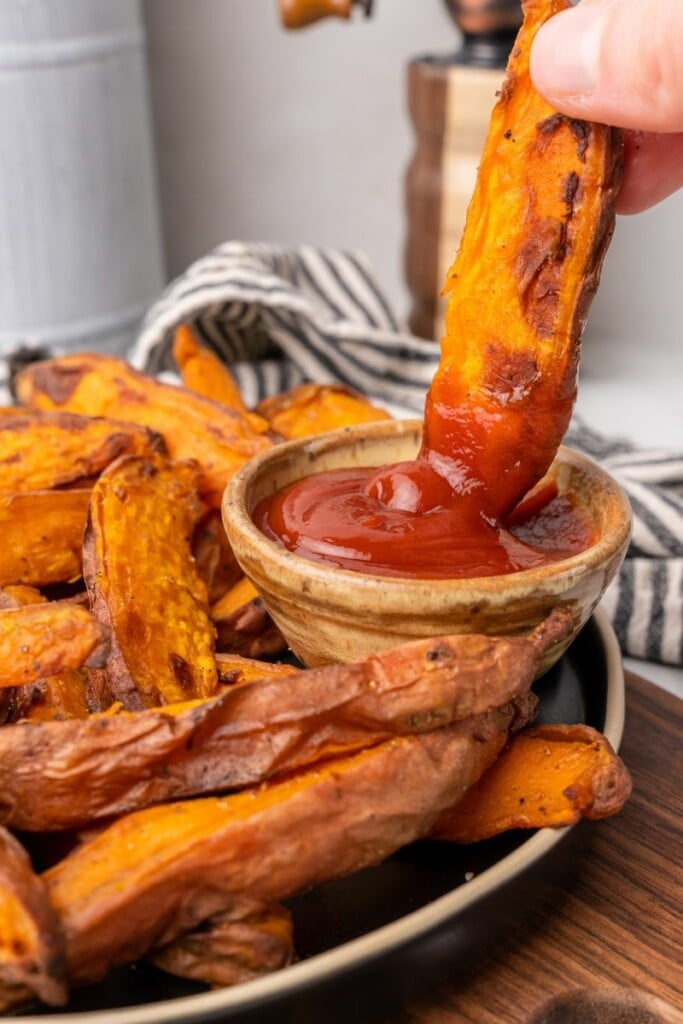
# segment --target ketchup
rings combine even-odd
[[[422,458],[379,470],[368,468],[350,469],[314,474],[287,487],[257,504],[252,519],[266,536],[299,555],[340,568],[380,575],[420,578],[454,578],[492,576],[548,564],[584,550],[595,540],[593,524],[551,485],[522,505],[503,523],[483,511],[479,486],[455,488]]]

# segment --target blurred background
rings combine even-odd
[[[326,21],[296,33],[282,29],[274,0],[0,0],[0,129],[11,142],[0,165],[0,346],[27,339],[82,347],[84,338],[122,346],[133,337],[143,311],[166,281],[220,241],[235,239],[317,244],[364,250],[398,314],[407,316],[411,304],[404,273],[405,173],[416,143],[406,103],[407,66],[416,55],[452,53],[461,43],[443,0],[376,0],[373,17]],[[579,408],[598,429],[624,433],[648,445],[683,441],[683,404],[678,399],[683,363],[680,323],[683,193],[645,214],[619,222],[585,340]]]

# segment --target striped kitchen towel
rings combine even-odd
[[[189,323],[206,345],[231,366],[248,405],[304,381],[341,382],[367,394],[398,415],[422,415],[424,397],[439,359],[439,344],[414,337],[402,330],[365,259],[357,254],[303,247],[288,250],[274,245],[231,242],[218,247],[172,282],[149,311],[129,358],[138,368],[171,380],[178,380],[172,353],[173,329],[182,322]],[[683,666],[683,452],[641,451],[624,441],[605,439],[575,419],[565,441],[596,459],[620,482],[631,500],[634,516],[633,538],[624,565],[603,601],[626,655]],[[15,364],[35,355],[25,351],[16,355]]]
[[[356,254],[305,247],[286,249],[272,245],[228,242],[196,262],[169,286],[148,314],[131,358],[137,366],[153,373],[175,372],[172,351],[173,330],[180,322],[189,322],[208,346],[231,366],[249,404],[303,381],[342,382],[374,397],[396,412],[422,414],[425,394],[439,359],[439,345],[416,338],[402,330],[365,259]],[[602,438],[574,419],[566,442],[594,457],[621,483],[630,498],[634,514],[634,535],[623,568],[603,600],[625,653],[654,661],[683,665],[683,452],[638,451],[625,442]]]

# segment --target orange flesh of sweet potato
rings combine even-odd
[[[181,935],[173,942],[151,953],[147,959],[166,972],[214,986],[231,986],[282,968],[292,961],[294,954],[291,914],[278,903],[261,904],[253,900],[242,899],[228,912],[210,919],[191,932]]]
[[[266,609],[260,596],[251,582],[247,577],[243,577],[211,607],[211,616],[216,628],[216,642],[217,650],[233,653],[256,659],[281,653],[288,645]]]
[[[218,676],[213,655],[215,631],[208,614],[208,597],[191,555],[191,539],[202,509],[197,489],[200,471],[194,462],[174,462],[161,456],[145,457],[125,456],[113,463],[99,478],[93,489],[83,553],[85,578],[95,615],[111,631],[112,649],[106,667],[113,697],[130,710],[214,694]]]
[[[23,404],[34,408],[70,411],[87,415],[108,416],[148,427],[163,437],[170,457],[177,460],[194,459],[201,465],[200,490],[207,503],[219,509],[223,491],[228,480],[248,459],[269,447],[272,442],[256,432],[241,415],[185,389],[165,384],[139,373],[122,360],[113,357],[86,353],[66,356],[30,365],[20,372],[15,381],[18,398]]]
[[[257,414],[249,411],[245,404],[236,381],[226,364],[207,348],[199,343],[189,325],[183,324],[177,328],[174,335],[173,356],[178,367],[183,384],[187,389],[236,411],[245,418],[257,433],[262,433],[269,428],[267,421]]]
[[[379,421],[391,418],[387,412],[373,405],[362,395],[342,386],[311,384],[303,384],[284,393],[264,399],[257,408],[258,412],[267,419],[272,430],[286,439],[308,437],[353,424]]]
[[[159,436],[144,428],[136,425],[68,413],[38,413],[18,409],[14,417],[4,416],[0,424],[0,493],[11,494],[18,492],[44,490],[71,485],[78,481],[96,476],[120,454],[150,454],[161,449],[163,442]]]
[[[229,686],[240,685],[258,680],[292,675],[298,672],[297,668],[293,665],[274,662],[268,662],[228,653],[218,652],[215,656],[219,682],[223,686]]]
[[[537,727],[516,735],[507,748],[463,799],[439,822],[434,831],[435,838],[470,844],[511,829],[552,827],[557,828],[573,824],[582,817],[597,819],[617,813],[630,796],[631,780],[627,769],[603,735],[586,725]]]
[[[37,587],[21,584],[7,585],[0,590],[0,608],[5,609],[16,608],[27,605],[41,603],[46,603],[47,599]]]
[[[243,893],[264,901],[277,900],[380,861],[402,846],[426,834],[438,818],[463,795],[499,752],[515,719],[515,708],[508,706],[417,737],[402,737],[279,783],[225,797],[215,797],[155,807],[126,816],[77,849],[43,876],[66,937],[69,978],[78,983],[102,976],[111,966],[140,958],[151,949],[166,944],[208,918],[228,910]]]
[[[92,716],[85,720],[0,728],[0,819],[14,828],[35,831],[72,828],[158,802],[197,794],[241,788],[379,743],[394,735],[423,732],[484,712],[528,693],[544,650],[566,629],[571,617],[556,613],[530,638],[497,638],[466,635],[417,641],[348,665],[333,665],[265,678],[229,689],[210,701],[172,704],[163,709],[128,714]]]
[[[55,915],[50,906],[44,881],[33,872],[28,855],[17,841],[4,829],[0,828],[0,1011],[14,1008],[32,994],[55,1006],[66,1000],[64,943]]]
[[[525,19],[509,62],[507,76],[493,114],[458,255],[447,277],[445,292],[449,294],[441,361],[428,395],[425,420],[425,451],[432,460],[456,458],[468,492],[476,488],[479,507],[500,520],[546,472],[566,431],[575,398],[581,334],[614,226],[614,203],[622,168],[622,133],[606,126],[570,119],[557,113],[534,89],[529,74],[529,55],[533,37],[542,23],[567,6],[566,0],[524,0]]]
[[[0,586],[22,583],[38,586],[72,581],[82,574],[82,543],[90,494],[89,489],[39,491],[0,496],[0,533],[4,541],[0,547]]]
[[[108,651],[108,639],[106,631],[88,610],[77,605],[57,602],[50,602],[0,612],[0,688],[26,684],[43,677],[53,675],[68,669],[76,669],[83,665],[102,665]]]

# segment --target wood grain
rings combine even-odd
[[[551,900],[530,917],[526,925],[482,961],[428,998],[391,1017],[391,1024],[594,1024],[679,1024],[683,1019],[683,960],[681,956],[683,892],[683,743],[683,702],[634,675],[627,674],[627,725],[621,752],[633,775],[634,793],[621,815],[604,822],[584,826],[590,832],[575,872]]]

